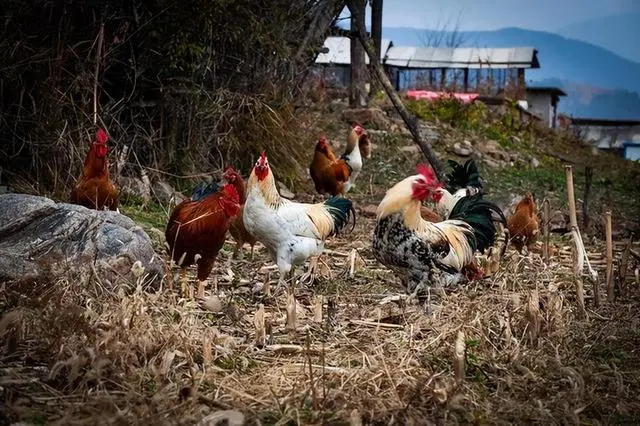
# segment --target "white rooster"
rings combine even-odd
[[[340,158],[346,162],[350,168],[351,172],[347,181],[344,186],[345,192],[348,192],[353,186],[363,166],[363,154],[361,150],[365,144],[367,146],[365,151],[364,158],[370,158],[370,142],[366,133],[363,127],[357,124],[355,124],[349,134],[347,140],[345,151]]]
[[[344,198],[332,197],[321,203],[311,204],[294,202],[284,199],[279,195],[271,169],[265,152],[263,152],[252,170],[247,186],[247,197],[244,207],[243,219],[246,230],[266,247],[277,266],[280,274],[278,288],[284,284],[286,273],[293,273],[293,266],[304,263],[309,257],[314,257],[310,266],[311,270],[324,248],[324,239],[344,229],[352,213],[355,221],[355,213],[351,201]]]

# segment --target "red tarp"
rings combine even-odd
[[[435,100],[439,98],[449,98],[453,97],[462,103],[470,103],[474,101],[480,95],[477,93],[462,93],[440,92],[421,90],[411,90],[407,92],[407,97],[414,99],[420,99]]]

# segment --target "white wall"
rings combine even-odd
[[[585,140],[592,142],[597,148],[621,148],[624,142],[636,142],[640,143],[640,126],[607,126],[585,125],[573,125],[574,132]]]
[[[627,146],[625,150],[625,158],[631,160],[636,161],[640,161],[640,146]]]
[[[547,126],[551,127],[551,125],[553,118],[553,110],[551,102],[552,97],[549,93],[527,92],[526,95],[527,101],[529,105],[529,111],[539,116],[543,119]]]

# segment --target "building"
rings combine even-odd
[[[603,150],[615,152],[627,159],[637,160],[640,159],[640,120],[623,120],[580,118],[573,117],[569,119],[568,127],[576,136],[590,142],[596,147]]]
[[[526,87],[526,99],[529,111],[534,114],[539,116],[546,125],[552,128],[556,128],[557,107],[560,96],[567,96],[565,92],[555,87]]]
[[[468,48],[396,47],[391,40],[382,39],[381,60],[397,90],[422,89],[439,91],[449,90],[496,95],[512,89],[517,93],[518,99],[525,99],[525,70],[540,68],[536,49],[529,47],[499,48]],[[350,41],[348,37],[331,36],[324,41],[324,52],[317,56],[315,63],[322,68],[323,75],[328,83],[343,86],[349,85]]]

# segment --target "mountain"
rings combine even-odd
[[[557,30],[555,32],[565,37],[584,41],[611,51],[625,58],[636,62],[640,62],[640,45],[637,43],[640,38],[640,14],[617,14],[575,23]]]
[[[558,86],[569,91],[568,96],[561,99],[559,106],[561,111],[575,115],[603,118],[617,118],[636,119],[640,118],[640,107],[634,100],[640,90],[640,63],[623,58],[608,50],[590,43],[564,37],[553,33],[515,28],[508,28],[492,31],[463,31],[453,34],[402,27],[384,27],[382,37],[391,39],[396,46],[427,46],[429,40],[455,41],[455,45],[474,47],[508,47],[531,46],[537,49],[541,69],[525,71],[527,80],[537,84],[543,81],[556,81]],[[580,94],[592,92],[593,96],[584,97]],[[619,101],[627,107],[618,107]]]

